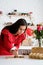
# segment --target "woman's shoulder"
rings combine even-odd
[[[1,32],[1,33],[6,34],[10,33],[9,32],[9,30],[5,29],[4,28]]]
[[[11,36],[12,36],[12,35],[8,29],[3,29],[1,33],[4,35]]]

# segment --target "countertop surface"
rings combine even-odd
[[[0,57],[0,65],[43,65],[43,60],[41,59],[32,59],[27,56],[23,57],[25,58],[14,58],[8,57],[10,58]]]
[[[0,56],[0,65],[43,65],[43,59],[33,59],[29,58],[29,55],[24,55],[24,57],[22,58],[15,58],[12,56],[8,57],[10,56],[5,57],[7,56]],[[24,46],[20,47],[20,49],[31,49],[33,47],[22,47]]]

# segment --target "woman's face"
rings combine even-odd
[[[20,27],[17,32],[18,35],[22,34],[22,32],[23,34],[26,29],[26,26],[20,26]]]

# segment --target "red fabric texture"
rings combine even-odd
[[[31,28],[27,28],[26,33],[30,36],[34,35],[33,34],[33,30]]]
[[[3,38],[2,40],[0,35],[0,55],[13,55],[10,53],[10,49],[15,46],[17,48],[19,48],[21,43],[25,38],[25,34],[24,33],[20,35],[15,36],[8,31],[10,30],[5,29],[2,31],[3,37]],[[13,47],[13,45],[14,45],[14,46]]]

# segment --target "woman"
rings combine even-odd
[[[25,32],[27,27],[27,23],[25,19],[20,19],[18,20],[13,24],[5,27],[4,27],[1,32],[0,41],[0,55],[13,55],[17,56],[18,54],[18,50],[21,44],[21,43],[25,38],[26,37]],[[14,47],[14,51],[13,49]]]

